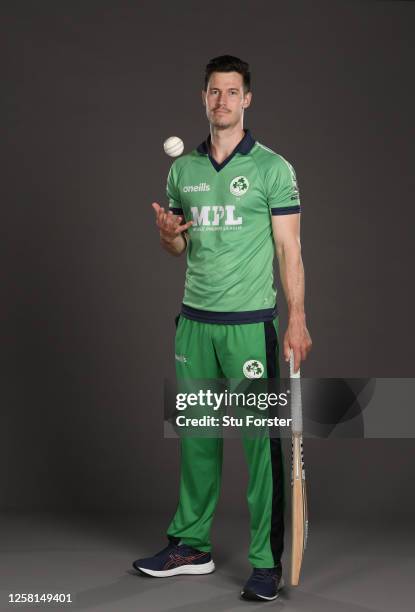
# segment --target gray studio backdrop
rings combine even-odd
[[[165,137],[180,135],[188,152],[206,137],[208,128],[200,98],[204,65],[213,56],[228,52],[249,61],[253,75],[253,103],[245,122],[257,139],[286,157],[296,168],[303,203],[302,242],[307,284],[306,311],[315,347],[302,372],[309,377],[413,377],[414,371],[412,318],[414,309],[413,266],[414,186],[412,138],[414,98],[412,38],[415,6],[407,2],[109,2],[3,2],[2,189],[2,424],[0,431],[1,508],[13,510],[58,509],[146,512],[150,507],[171,514],[177,501],[178,440],[163,439],[163,379],[173,374],[174,319],[182,297],[185,262],[161,252],[150,202],[165,203],[165,182],[171,160],[162,151]],[[363,516],[375,506],[385,518],[414,513],[414,493],[403,506],[397,502],[402,484],[410,479],[415,447],[412,440],[307,440],[306,451],[313,521],[323,517]],[[246,467],[238,440],[226,440],[222,509],[245,513]],[[279,301],[283,331],[287,317],[281,292]]]

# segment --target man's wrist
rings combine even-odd
[[[183,236],[180,234],[173,237],[164,237],[160,231],[160,243],[162,247],[170,253],[177,256],[184,252],[186,249],[187,243]]]
[[[305,323],[305,312],[303,308],[297,307],[293,307],[288,309],[288,318],[289,322],[301,323]]]
[[[173,244],[178,237],[178,235],[171,236],[162,232],[160,232],[160,238],[161,242],[167,245],[169,245]]]

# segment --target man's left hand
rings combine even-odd
[[[284,338],[284,356],[286,361],[289,361],[291,350],[294,352],[294,372],[297,372],[300,367],[301,362],[305,360],[312,346],[312,341],[308,330],[306,324],[304,316],[293,316],[289,318],[289,323]]]

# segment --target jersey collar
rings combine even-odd
[[[236,153],[240,153],[244,155],[249,154],[255,143],[255,139],[253,138],[251,133],[249,129],[245,129],[245,135],[232,152],[221,164],[218,164],[210,154],[210,148],[211,138],[210,133],[206,140],[199,145],[196,150],[203,155],[207,155],[214,168],[219,171],[229,163]]]

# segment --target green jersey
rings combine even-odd
[[[291,164],[280,155],[255,140],[247,129],[245,136],[227,159],[219,165],[209,154],[210,137],[196,149],[178,159],[172,164],[167,181],[167,194],[170,209],[175,214],[182,215],[186,221],[194,221],[188,232],[187,267],[182,312],[186,316],[197,320],[216,322],[249,322],[270,320],[275,317],[276,290],[274,285],[273,264],[275,250],[272,231],[271,215],[300,213],[299,193],[294,169]]]

